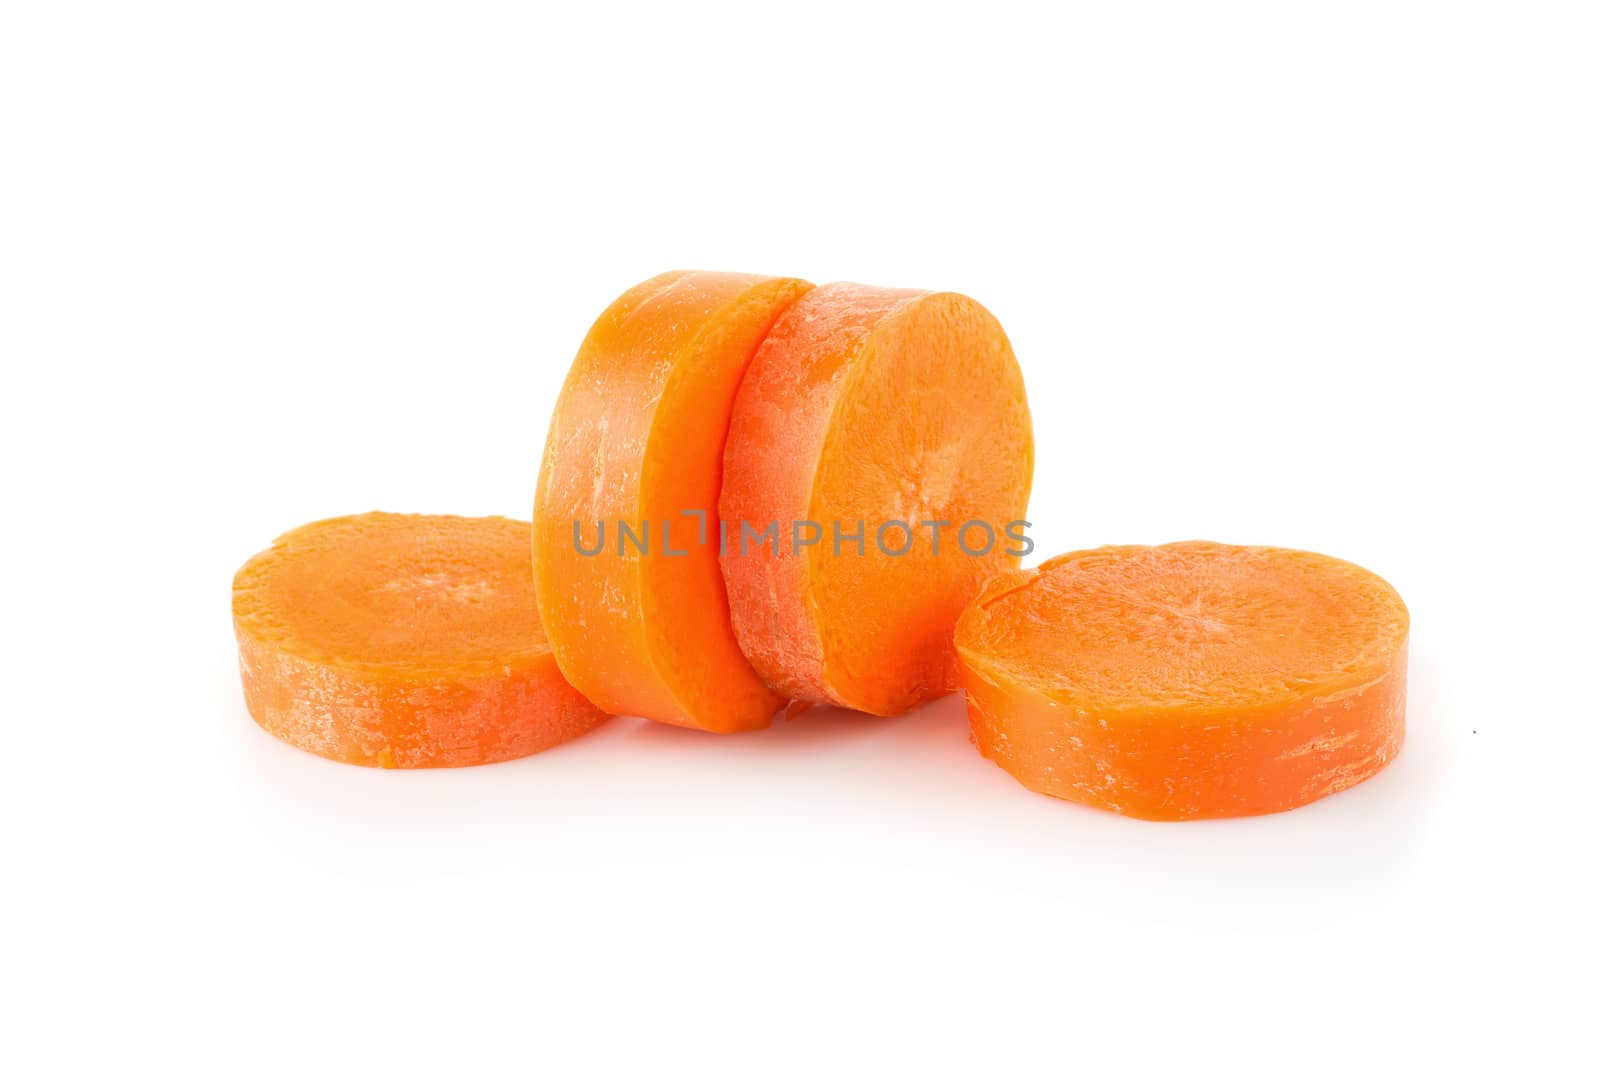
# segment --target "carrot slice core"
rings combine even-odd
[[[264,729],[298,748],[344,763],[401,768],[466,766],[523,757],[585,733],[605,722],[606,717],[562,679],[541,627],[533,593],[529,524],[508,519],[371,513],[319,521],[288,532],[238,570],[233,583],[233,614],[247,709]]]
[[[1294,808],[1366,780],[1391,762],[1403,744],[1408,613],[1396,591],[1380,577],[1342,560],[1295,550],[1189,542],[1159,546],[1119,546],[1065,554],[1034,570],[996,578],[960,617],[956,638],[974,740],[980,751],[1032,790],[1147,819],[1174,820],[1261,814]]]

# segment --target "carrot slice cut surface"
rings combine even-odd
[[[793,700],[841,705],[880,715],[898,714],[955,686],[952,633],[958,614],[992,575],[1016,568],[1023,543],[1007,537],[1008,527],[1023,520],[1033,469],[1032,428],[1020,370],[1002,327],[984,307],[962,295],[839,283],[812,290],[780,319],[755,355],[736,400],[727,443],[721,504],[729,544],[722,558],[734,628],[744,652],[770,686]]]
[[[563,680],[541,628],[533,591],[529,524],[508,519],[368,513],[316,522],[286,533],[237,571],[233,585],[233,614],[247,709],[273,735],[306,751],[346,763],[401,768],[475,765],[525,756],[586,733],[608,718]]]
[[[1034,570],[997,577],[961,616],[956,636],[974,741],[981,752],[1032,790],[1145,819],[1174,820],[1261,814],[1294,808],[1362,782],[1393,761],[1403,742],[1409,619],[1404,603],[1389,583],[1358,566],[1323,555],[1285,549],[1188,542],[1161,546],[1118,546],[1065,554]]]
[[[714,272],[671,272],[625,292],[594,324],[573,362],[552,419],[537,490],[534,521],[535,578],[544,623],[560,665],[573,684],[605,711],[718,732],[735,732],[767,726],[782,702],[748,664],[734,637],[718,557],[721,541],[718,507],[723,452],[734,396],[753,354],[777,318],[812,286],[797,279]]]

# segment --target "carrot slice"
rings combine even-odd
[[[1393,760],[1403,743],[1408,612],[1390,584],[1360,567],[1331,557],[1286,549],[1187,542],[1160,546],[1109,547],[1060,555],[1035,570],[996,578],[963,614],[956,635],[974,740],[980,751],[1030,789],[1144,819],[1177,820],[1262,814],[1294,808],[1359,783]]]
[[[562,679],[540,626],[533,595],[528,524],[507,519],[367,513],[317,522],[291,530],[239,569],[233,582],[233,613],[247,708],[263,728],[290,744],[321,756],[352,764],[401,768],[475,765],[527,756],[590,731],[607,719]]]
[[[1020,370],[1000,324],[978,303],[961,295],[840,283],[820,287],[801,299],[775,326],[753,359],[734,406],[725,457],[721,508],[729,529],[722,564],[739,645],[769,685],[791,699],[841,705],[880,715],[898,714],[955,686],[952,628],[960,611],[991,575],[1016,568],[1033,465],[1032,429]]]
[[[594,324],[576,356],[552,418],[537,491],[534,526],[536,584],[544,623],[561,668],[576,687],[606,711],[718,732],[764,728],[781,703],[744,659],[733,634],[718,556],[720,545],[718,503],[723,449],[734,395],[752,355],[775,320],[812,286],[796,279],[709,272],[673,272],[625,292]]]

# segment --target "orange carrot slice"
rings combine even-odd
[[[317,755],[352,764],[401,768],[475,765],[530,755],[590,731],[607,719],[562,679],[541,628],[533,593],[528,524],[507,519],[369,513],[311,523],[286,533],[240,568],[233,583],[233,613],[247,708],[260,725],[278,738]]]
[[[740,652],[730,624],[721,570],[718,503],[723,450],[733,398],[751,357],[775,320],[812,286],[796,279],[709,272],[673,272],[642,283],[619,298],[593,326],[574,360],[552,419],[538,485],[534,523],[536,585],[544,623],[561,668],[576,687],[606,711],[723,733],[767,726],[782,701],[768,690]]]
[[[1312,552],[1188,542],[1161,546],[1108,547],[1058,556],[1036,570],[997,577],[962,615],[956,635],[974,740],[980,751],[1032,790],[1145,819],[1174,820],[1249,815],[1288,810],[1357,784],[1377,773],[1396,756],[1403,741],[1408,613],[1397,592],[1381,578],[1352,564]]]
[[[953,626],[962,608],[993,574],[1016,567],[1033,467],[1032,429],[1020,370],[1001,326],[979,303],[957,294],[833,284],[808,293],[776,324],[753,359],[735,403],[726,449],[721,503],[729,544],[722,558],[734,628],[743,651],[769,685],[790,699],[842,705],[881,715],[897,714],[954,687]]]

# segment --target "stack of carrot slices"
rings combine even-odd
[[[1032,425],[1020,370],[1004,330],[982,305],[959,294],[683,270],[655,277],[625,292],[595,322],[573,362],[549,428],[531,525],[510,520],[368,513],[296,528],[246,564],[234,579],[234,615],[247,707],[262,727],[291,744],[337,761],[388,767],[458,767],[526,756],[586,733],[615,714],[725,734],[764,728],[784,706],[832,704],[878,715],[898,715],[944,693],[965,689],[977,747],[1030,789],[1143,818],[1180,819],[1255,814],[1298,806],[1365,779],[1392,760],[1403,738],[1407,612],[1386,582],[1347,563],[1308,553],[1196,543],[1072,553],[1022,573],[1033,466]]]
[[[957,615],[988,579],[1018,560],[973,531],[966,552],[956,542],[961,524],[976,521],[992,532],[1023,518],[1032,478],[1032,433],[1020,370],[1000,324],[976,302],[958,295],[687,271],[652,279],[623,295],[590,331],[567,378],[548,436],[535,507],[534,570],[543,620],[564,674],[605,711],[723,733],[763,728],[785,702],[838,704],[881,715],[898,714],[953,688],[956,662],[951,637]]]

